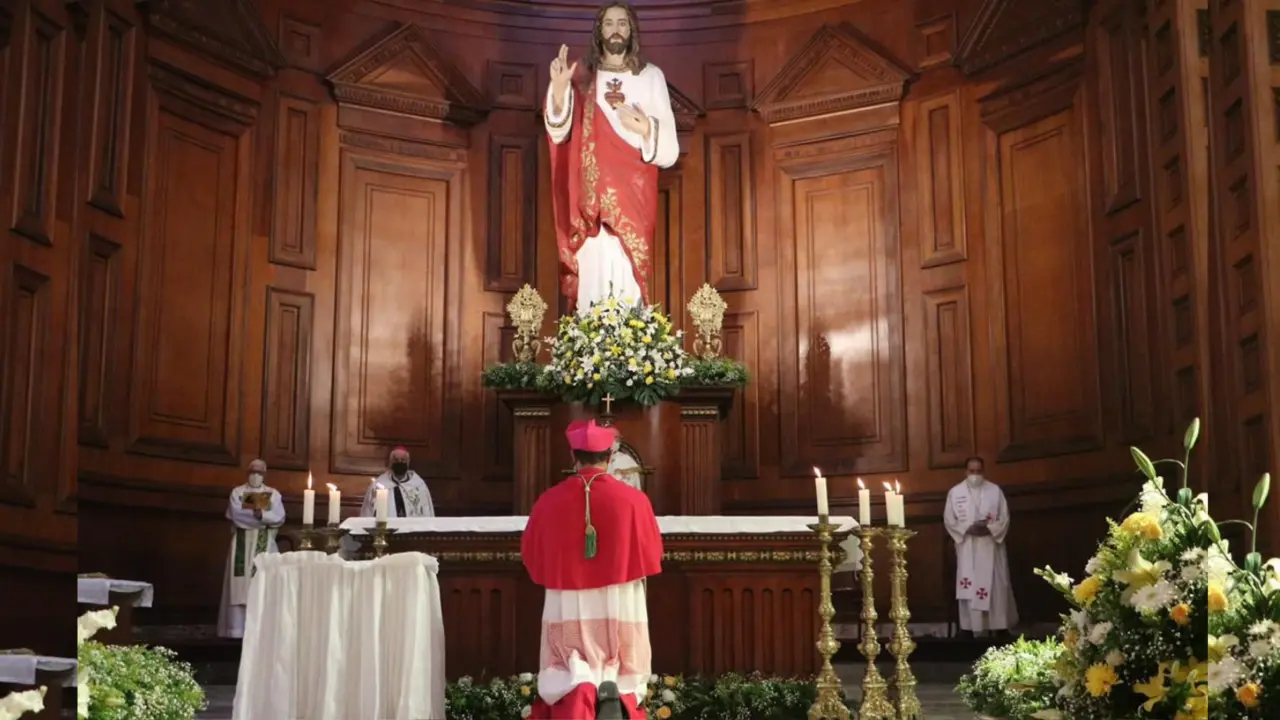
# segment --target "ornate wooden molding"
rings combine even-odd
[[[668,89],[677,131],[682,132],[692,131],[696,125],[698,118],[705,116],[705,110],[672,84],[668,83]]]
[[[983,124],[1000,134],[1009,131],[1066,109],[1072,105],[1083,74],[1083,59],[1078,55],[1071,61],[1056,67],[1026,82],[996,92],[979,99],[980,113]]]
[[[806,44],[765,87],[752,106],[770,124],[812,118],[901,100],[911,73],[905,66],[875,48],[851,24],[823,25]]]
[[[997,65],[1052,38],[1082,27],[1084,22],[1083,3],[1078,0],[984,0],[977,16],[968,29],[955,55],[955,62],[966,75],[972,75]]]
[[[173,97],[236,123],[246,129],[254,124],[260,108],[259,103],[231,92],[221,87],[157,61],[152,61],[148,68],[149,76],[156,89]]]
[[[261,13],[252,0],[139,0],[152,30],[217,61],[258,78],[270,78],[286,63],[263,22]]]
[[[466,126],[474,125],[484,118],[489,109],[485,96],[435,49],[421,28],[407,23],[327,77],[333,88],[334,97],[340,103],[411,115]]]

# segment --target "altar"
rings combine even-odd
[[[818,542],[806,525],[816,519],[800,516],[659,516],[658,521],[664,540],[663,573],[648,580],[648,605],[654,672],[713,675],[729,672],[762,672],[779,676],[812,676],[820,667],[816,646],[819,601]],[[527,517],[450,517],[391,519],[388,553],[419,551],[439,559],[439,582],[446,637],[447,674],[450,678],[503,676],[537,671],[543,591],[529,580],[520,558],[520,540]],[[359,545],[362,558],[372,555],[371,518],[350,518],[341,525]],[[852,517],[830,518],[841,529],[834,535],[837,545],[857,526]],[[837,564],[843,560],[843,552],[833,545]]]

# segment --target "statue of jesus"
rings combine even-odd
[[[663,71],[641,58],[639,28],[634,10],[625,2],[607,2],[597,13],[584,73],[575,77],[580,61],[569,62],[567,45],[550,63],[550,79],[544,116],[550,145],[552,193],[560,267],[561,293],[579,312],[610,296],[629,304],[648,303],[647,282],[651,269],[658,196],[658,169],[672,166],[678,158],[679,148],[668,88]]]

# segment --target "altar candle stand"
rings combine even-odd
[[[831,627],[831,620],[835,614],[831,593],[832,555],[830,548],[832,533],[838,527],[829,523],[829,518],[825,511],[819,515],[818,522],[807,526],[817,534],[820,547],[819,565],[820,579],[820,599],[818,611],[821,618],[820,632],[816,646],[823,660],[822,666],[816,682],[817,696],[807,715],[809,720],[850,720],[850,712],[840,696],[841,683],[831,664],[831,660],[840,647]],[[819,472],[817,476],[820,506],[826,505],[825,480]]]
[[[875,606],[872,553],[874,546],[873,538],[882,534],[883,528],[860,525],[857,531],[863,556],[862,560],[861,579],[863,599],[862,620],[862,641],[858,649],[866,660],[866,667],[861,684],[862,695],[858,713],[859,720],[893,720],[896,713],[888,698],[887,683],[876,667],[875,662],[880,650],[876,627],[878,617]]]
[[[906,556],[907,542],[916,532],[900,527],[894,527],[886,530],[891,552],[891,606],[890,617],[894,625],[894,632],[888,649],[896,660],[895,686],[898,706],[898,719],[903,720],[913,720],[922,716],[922,709],[916,693],[917,680],[910,667],[908,659],[916,647],[907,627],[911,616],[908,605],[907,588],[908,577]]]

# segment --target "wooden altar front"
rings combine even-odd
[[[647,590],[654,673],[718,675],[727,672],[759,671],[780,676],[810,676],[819,670],[820,660],[816,650],[819,593],[818,548],[815,536],[809,531],[754,533],[745,534],[664,534],[663,573],[648,579]],[[544,591],[530,581],[520,558],[520,533],[401,532],[388,537],[390,552],[421,551],[440,559],[439,578],[446,635],[447,671],[449,678],[505,676],[537,670]],[[353,534],[365,556],[372,549],[369,535]],[[842,562],[843,554],[833,543],[834,563]],[[847,537],[848,531],[836,534],[836,545]],[[799,527],[804,519],[792,518]],[[464,518],[440,518],[451,522]]]
[[[720,512],[722,422],[729,412],[735,391],[726,387],[683,388],[677,396],[650,408],[627,403],[615,405],[608,417],[626,442],[639,453],[647,480],[645,489],[658,515],[714,515]],[[527,516],[538,496],[571,466],[571,456],[563,435],[566,428],[574,420],[601,416],[582,404],[567,404],[554,397],[525,391],[499,391],[500,400],[511,409],[513,417],[513,471],[514,493],[513,514]]]

